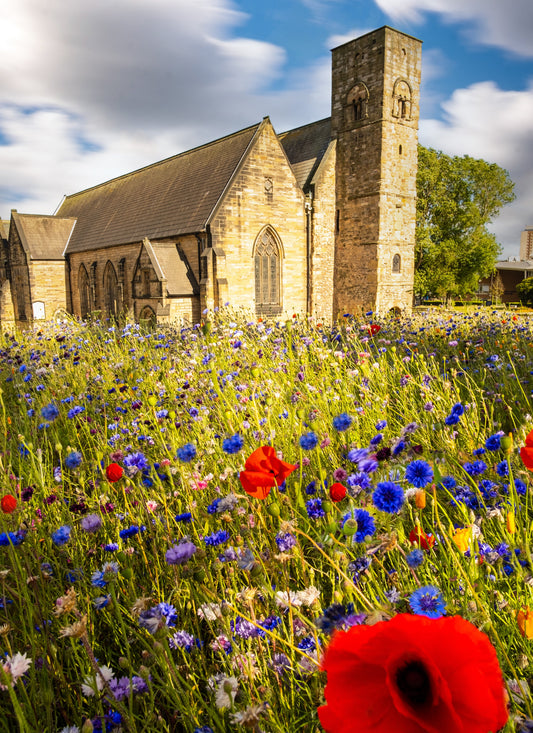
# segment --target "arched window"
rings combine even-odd
[[[149,306],[145,306],[142,310],[139,317],[139,321],[140,325],[149,328],[153,327],[156,323],[156,315],[153,309]]]
[[[393,256],[392,265],[392,272],[395,273],[400,273],[401,271],[401,259],[400,254],[396,254]]]
[[[366,86],[363,82],[359,82],[349,91],[347,98],[347,104],[348,110],[351,110],[352,121],[355,122],[362,120],[368,117],[368,109],[367,111],[369,93]]]
[[[91,313],[93,309],[91,301],[91,290],[88,273],[84,265],[82,263],[79,268],[78,279],[78,287],[80,298],[80,316],[84,318]]]
[[[261,315],[278,315],[281,311],[281,248],[273,230],[268,227],[258,236],[254,246],[255,290],[256,314]]]
[[[393,92],[393,102],[392,115],[398,118],[407,120],[411,120],[411,88],[408,82],[402,79],[397,79],[394,85]]]
[[[118,280],[115,269],[111,261],[108,261],[105,268],[103,280],[104,302],[105,313],[109,317],[115,317],[119,314],[121,307],[118,284]]]

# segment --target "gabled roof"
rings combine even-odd
[[[331,118],[327,118],[283,133],[278,136],[293,170],[299,186],[305,191],[311,183],[313,176],[325,153],[331,140]]]
[[[149,239],[157,239],[204,230],[209,217],[250,145],[261,124],[259,123],[233,134],[70,196],[63,201],[57,213],[61,217],[77,217],[77,224],[66,253],[71,253],[142,241],[145,237]]]
[[[153,267],[159,280],[165,280],[167,292],[168,296],[177,296],[197,294],[199,291],[198,285],[185,257],[180,254],[175,244],[164,244],[152,243],[146,238],[143,243],[150,258]]]
[[[62,260],[65,250],[77,221],[73,218],[63,218],[52,216],[21,214],[13,210],[12,217],[24,249],[32,260]]]

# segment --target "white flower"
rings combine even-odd
[[[105,684],[115,677],[112,669],[106,666],[101,667],[99,667],[99,673],[95,675],[94,673],[85,677],[84,682],[81,686],[82,692],[86,697],[90,697],[103,690]]]
[[[280,591],[276,592],[275,597],[276,606],[277,605],[283,608],[289,608],[290,606],[297,607],[302,605],[302,602],[300,598],[298,593],[290,590],[286,591]]]
[[[12,658],[8,654],[3,665],[4,672],[10,676],[12,687],[14,687],[19,678],[23,676],[28,670],[33,661],[25,655],[27,653],[21,654],[17,652]],[[1,689],[6,689],[2,684]]]
[[[227,708],[232,706],[238,690],[238,680],[234,677],[223,677],[216,690],[215,699],[216,704],[219,709]]]
[[[222,613],[220,605],[216,603],[206,603],[201,606],[197,611],[197,615],[201,618],[208,621],[214,621],[222,617]]]
[[[315,586],[311,586],[303,590],[297,592],[297,595],[303,606],[311,606],[317,601],[320,596],[320,592]]]
[[[58,733],[79,733],[79,728],[76,726],[66,726]]]

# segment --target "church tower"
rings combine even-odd
[[[333,317],[346,312],[357,314],[368,309],[384,314],[391,310],[403,310],[412,307],[413,294],[418,121],[421,66],[421,41],[386,26],[335,48],[332,53],[332,136],[336,141],[336,201]]]

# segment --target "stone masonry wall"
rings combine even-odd
[[[216,256],[216,274],[222,285],[223,294],[219,301],[227,300],[235,307],[255,310],[255,278],[253,250],[257,237],[267,225],[272,227],[282,243],[281,281],[282,309],[286,314],[305,313],[307,308],[307,297],[306,234],[303,192],[298,186],[286,157],[269,120],[265,120],[246,161],[234,180],[211,224],[212,244],[214,249],[221,249],[226,257]],[[224,305],[215,300],[214,305]]]
[[[313,208],[311,236],[310,270],[311,290],[311,313],[318,319],[330,321],[332,316],[333,298],[334,253],[335,237],[335,142],[332,142],[314,177],[314,193],[312,203]]]
[[[29,273],[32,303],[41,302],[44,304],[44,318],[48,319],[52,318],[59,309],[66,310],[67,306],[66,296],[67,282],[66,264],[64,260],[57,261],[32,261],[30,264]]]
[[[338,215],[335,249],[335,276],[334,317],[345,311],[355,313],[369,309],[386,311],[393,307],[408,308],[412,303],[416,177],[416,154],[420,68],[420,41],[385,27],[334,49],[332,65],[332,135],[337,137],[336,196]],[[401,273],[392,273],[392,259],[395,253],[401,256]],[[363,102],[357,113],[352,101],[355,89]],[[408,93],[403,110],[398,89]]]

